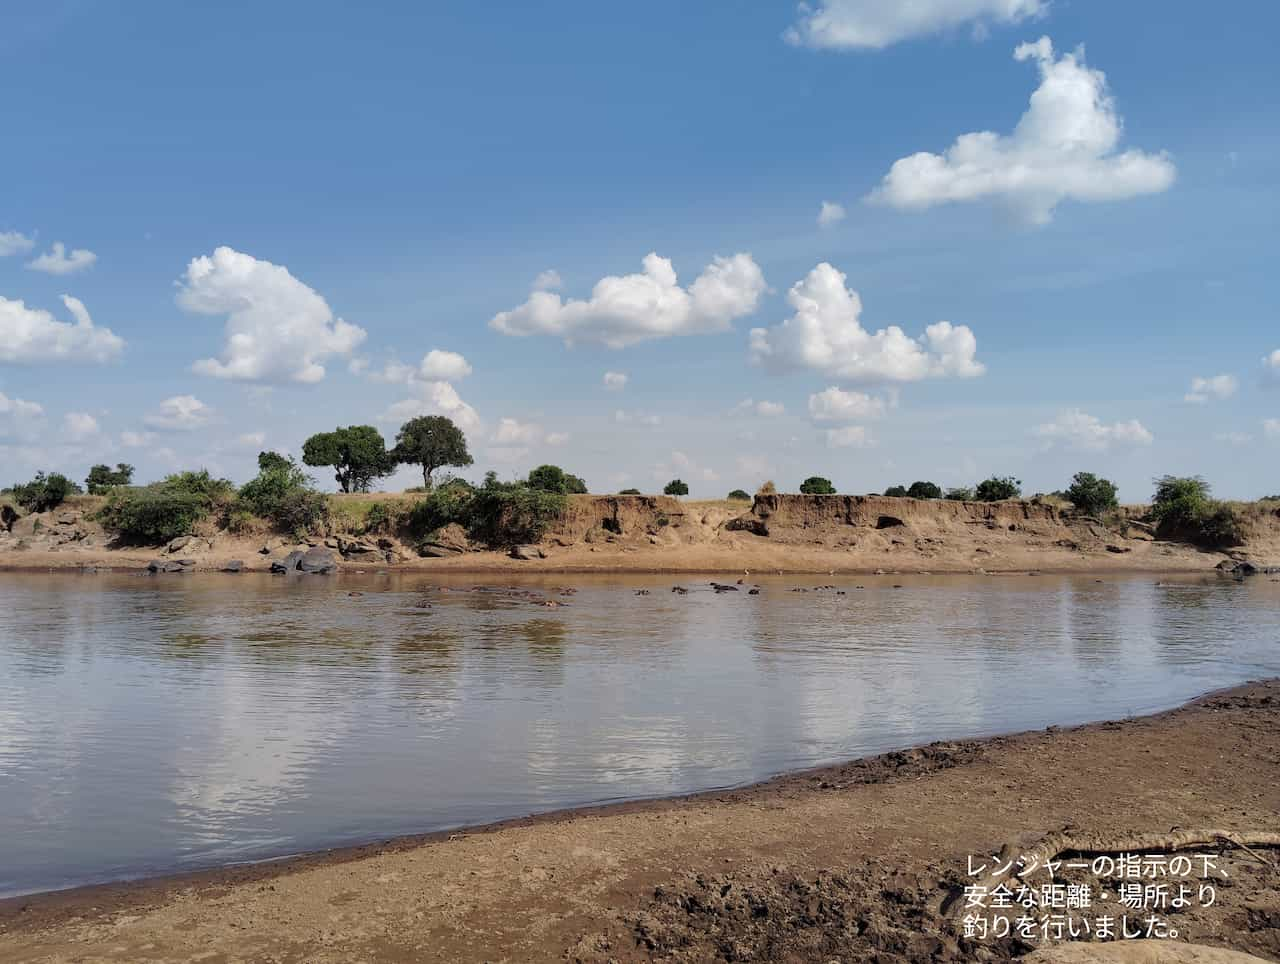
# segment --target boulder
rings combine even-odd
[[[195,564],[194,560],[173,560],[155,559],[148,563],[147,570],[152,573],[184,573],[193,571]]]
[[[245,567],[243,561],[239,560],[230,560],[221,567],[221,572],[232,573],[239,573],[243,571]]]
[[[521,545],[511,548],[510,555],[512,558],[527,561],[546,558],[545,552],[537,546],[533,545]]]
[[[305,553],[300,550],[294,550],[282,559],[272,561],[270,569],[272,573],[284,573],[293,572],[297,570]]]
[[[725,528],[729,531],[742,531],[751,533],[758,536],[766,537],[770,534],[767,524],[764,520],[748,516],[744,516],[727,521]]]
[[[301,555],[296,567],[302,572],[320,574],[328,574],[336,571],[337,563],[333,554],[329,549],[322,547],[313,547]]]
[[[173,554],[181,551],[192,545],[196,540],[191,536],[180,536],[170,541],[167,546],[167,552]]]

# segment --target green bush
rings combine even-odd
[[[472,539],[496,546],[503,546],[538,542],[550,524],[562,515],[567,505],[566,494],[536,489],[522,483],[502,483],[486,478],[486,484],[471,495],[464,508],[467,529]]]
[[[529,471],[527,485],[532,488],[550,492],[581,494],[586,494],[586,485],[577,477],[567,473],[558,466],[546,464]]]
[[[884,496],[901,498],[907,496],[908,490],[903,485],[894,485],[887,488],[884,492]]]
[[[916,481],[906,490],[906,495],[911,498],[926,500],[941,499],[943,495],[941,488],[934,483],[926,481]]]
[[[688,485],[679,479],[672,479],[663,489],[664,494],[672,496],[684,496],[688,495],[689,491]]]
[[[247,511],[269,522],[278,530],[296,536],[318,533],[329,519],[329,502],[325,495],[313,489],[310,477],[291,459],[268,452],[259,455],[259,474],[240,488],[235,504],[236,509]]]
[[[967,487],[953,487],[946,491],[944,498],[949,501],[973,501],[975,497],[974,489]]]
[[[225,525],[226,530],[234,535],[246,535],[253,532],[257,518],[246,509],[233,509],[228,513]]]
[[[368,508],[363,521],[362,529],[365,534],[389,533],[395,526],[395,517],[393,511],[383,502],[374,502]]]
[[[620,495],[633,496],[637,496],[642,494],[640,490],[635,488],[629,488],[621,490],[618,494]]]
[[[1021,480],[1011,477],[991,477],[978,484],[974,493],[975,500],[983,502],[993,502],[1017,498],[1021,492]]]
[[[730,500],[749,501],[753,498],[744,489],[735,489],[730,492],[727,497]]]
[[[1073,477],[1070,485],[1065,493],[1065,497],[1075,508],[1090,515],[1099,516],[1118,507],[1117,488],[1113,482],[1088,472],[1078,472]]]
[[[836,493],[836,489],[829,479],[815,476],[806,479],[800,486],[800,491],[803,494],[822,495],[830,495]]]
[[[235,486],[230,480],[213,477],[207,470],[185,471],[169,475],[158,484],[169,492],[190,494],[199,497],[210,507],[227,504],[233,500],[236,494]]]
[[[425,539],[432,533],[445,526],[454,523],[467,527],[469,519],[469,508],[473,495],[472,487],[463,485],[442,485],[428,492],[424,498],[414,503],[407,515],[406,526],[411,536],[417,540]]]
[[[80,487],[62,474],[39,472],[30,483],[12,485],[10,490],[13,500],[22,508],[29,512],[46,512],[62,504],[69,495],[82,493]]]
[[[1177,538],[1186,539],[1211,548],[1239,545],[1243,540],[1242,522],[1237,513],[1229,505],[1213,500],[1208,483],[1200,476],[1188,477],[1164,476],[1156,480],[1151,513],[1157,524],[1157,533],[1163,538]]]
[[[193,532],[197,524],[210,514],[210,502],[198,493],[174,488],[159,483],[151,486],[131,489],[117,488],[108,493],[106,505],[99,512],[98,519],[107,530],[116,532],[125,541],[146,544],[159,544]]]

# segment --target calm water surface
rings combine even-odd
[[[522,580],[520,587],[569,604],[547,609],[518,594],[471,590],[484,578],[384,577],[149,576],[0,574],[0,895],[221,864],[486,821],[569,805],[736,785],[793,769],[948,737],[970,736],[1153,711],[1221,686],[1280,673],[1280,585],[1262,576],[1243,584],[1221,579],[1042,577],[793,577],[761,580],[762,595],[713,594],[702,577],[683,577],[689,596],[671,594],[672,577],[560,577]],[[849,592],[791,593],[831,581]],[[571,598],[554,595],[560,585],[579,589]]]

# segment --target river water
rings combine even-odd
[[[1265,576],[1240,583],[1218,577],[779,577],[758,580],[762,591],[714,593],[704,577],[574,576],[523,579],[470,577],[73,574],[0,574],[0,894],[6,895],[225,864],[476,823],[568,806],[737,785],[791,770],[931,741],[1151,712],[1215,688],[1280,673],[1280,585]]]

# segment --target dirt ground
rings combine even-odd
[[[103,887],[0,902],[0,961],[584,961],[839,961],[898,962],[1010,960],[1035,949],[1038,943],[1017,939],[970,940],[944,909],[967,881],[968,857],[988,858],[1013,841],[1015,854],[1047,833],[1126,835],[1205,827],[1237,832],[1280,831],[1280,680],[1223,692],[1157,716],[971,742],[947,742],[782,778],[746,789],[531,818],[482,829],[158,882]],[[1218,869],[1207,877],[1216,890],[1214,905],[1168,913],[1180,940],[1233,949],[1280,962],[1280,852],[1273,848],[1245,852],[1217,843],[1191,852],[1212,855]],[[1069,882],[1103,884],[1090,870],[1068,872]],[[1114,894],[1094,912],[1117,910]]]

